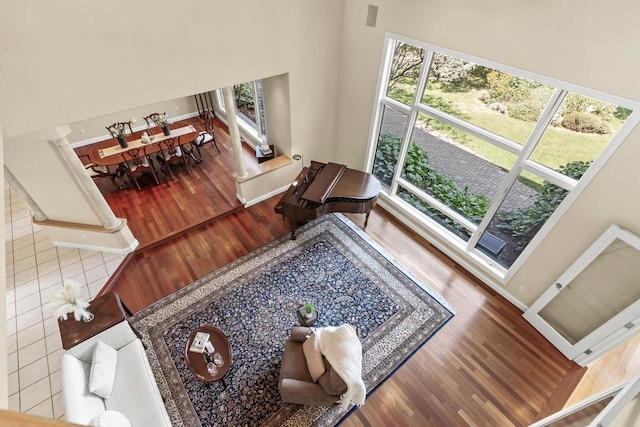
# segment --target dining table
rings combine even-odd
[[[124,162],[122,154],[130,150],[142,147],[146,147],[146,154],[149,155],[162,151],[161,142],[170,138],[179,137],[179,141],[180,145],[188,144],[192,142],[198,134],[197,130],[192,124],[174,129],[170,129],[170,135],[166,136],[161,132],[154,135],[149,135],[151,142],[144,142],[141,137],[127,142],[128,146],[124,148],[120,146],[115,138],[104,141],[94,144],[94,147],[87,153],[91,162],[97,165],[106,166],[118,165]],[[113,145],[107,141],[112,141]]]

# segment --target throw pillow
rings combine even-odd
[[[103,398],[109,398],[112,391],[116,373],[117,357],[117,351],[103,342],[98,341],[94,350],[89,383],[89,391]]]
[[[308,369],[313,381],[317,382],[318,378],[325,372],[325,368],[321,353],[319,348],[316,334],[312,333],[305,341],[303,344],[303,353],[304,353]]]
[[[113,410],[106,410],[106,411],[92,419],[89,425],[95,427],[131,427],[131,423],[126,417],[125,415],[120,412]]]

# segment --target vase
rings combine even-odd
[[[118,136],[117,139],[119,143],[122,148],[127,148],[128,146],[124,135],[120,136]]]
[[[95,317],[93,313],[92,314],[89,310],[85,310],[86,312],[87,313],[82,316],[82,320],[87,323],[88,323],[95,319],[93,318]]]
[[[313,316],[313,312],[307,312],[305,315],[306,318],[308,319],[312,317]]]
[[[168,127],[168,126],[164,125],[166,126],[162,126],[163,134],[166,136],[170,136],[170,131]]]

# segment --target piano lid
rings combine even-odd
[[[301,198],[308,201],[320,204],[326,203],[327,199],[338,198],[350,198],[363,200],[367,200],[377,196],[380,190],[380,185],[378,180],[370,174],[356,170],[348,168],[344,165],[333,163],[324,164],[312,161],[309,171],[313,177],[308,187],[303,193]]]
[[[346,169],[346,166],[334,163],[328,163],[320,168],[322,168],[317,174],[304,193],[302,197],[306,200],[320,204],[324,203],[331,192]],[[311,168],[317,167],[320,163],[316,162],[312,162]]]

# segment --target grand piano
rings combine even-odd
[[[289,219],[292,229],[290,238],[295,239],[296,230],[299,226],[324,214],[333,212],[356,213],[366,213],[364,227],[367,226],[370,211],[375,207],[380,189],[380,182],[370,174],[349,168],[344,165],[333,163],[323,163],[312,161],[309,167],[304,167],[275,207],[275,212]]]

